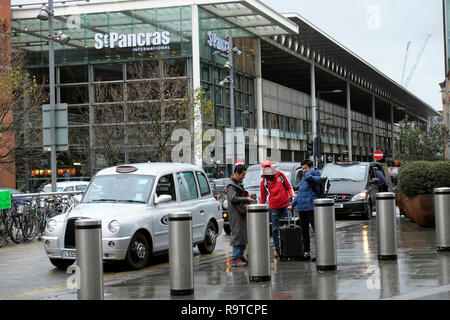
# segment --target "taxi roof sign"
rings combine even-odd
[[[116,168],[116,172],[121,173],[129,173],[134,172],[138,170],[136,167],[132,166],[119,166]]]

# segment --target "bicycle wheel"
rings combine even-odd
[[[18,244],[23,242],[24,239],[23,234],[21,223],[18,217],[14,217],[9,231],[10,233],[10,237],[12,241]]]
[[[29,213],[24,214],[22,221],[22,229],[23,237],[25,241],[33,241],[35,238],[37,233],[38,225],[35,217],[33,213],[31,212],[27,212]]]
[[[4,218],[2,216],[0,219],[0,247],[4,246],[5,245],[7,241],[8,231],[6,222]]]

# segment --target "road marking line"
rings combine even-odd
[[[0,252],[5,252],[17,249],[31,248],[32,247],[43,246],[43,244],[39,242],[37,243],[35,243],[27,245],[15,246],[7,248],[0,249]]]
[[[22,293],[12,295],[8,296],[5,298],[1,298],[0,300],[7,299],[12,299],[26,296],[44,292],[51,291],[64,288],[65,286],[66,288],[66,284],[62,285],[60,285],[42,289],[38,289]]]

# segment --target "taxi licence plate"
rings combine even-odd
[[[62,250],[62,257],[65,258],[75,258],[75,259],[77,258],[76,251],[77,250]]]
[[[345,206],[341,203],[336,203],[335,202],[334,207],[338,209],[341,209]]]

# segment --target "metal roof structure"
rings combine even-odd
[[[296,13],[283,14],[299,26],[299,33],[297,37],[279,36],[264,39],[262,46],[263,76],[278,74],[280,79],[270,77],[275,81],[280,82],[285,85],[289,84],[304,92],[310,92],[310,62],[314,61],[316,68],[316,83],[319,90],[345,89],[346,81],[350,82],[352,89],[351,102],[354,109],[364,113],[370,114],[371,98],[372,94],[376,96],[378,112],[382,112],[382,118],[390,119],[388,109],[391,105],[395,105],[396,120],[403,119],[405,112],[426,121],[430,117],[435,116],[439,113],[428,104],[394,81],[380,71]],[[326,99],[345,106],[345,95],[330,96]],[[380,105],[386,107],[384,111],[379,109]]]
[[[108,1],[84,2],[67,2],[69,3],[55,1],[54,11],[56,16],[65,16],[101,12],[109,12],[157,8],[165,8],[185,6],[190,6],[196,4],[214,14],[259,37],[286,34],[298,34],[298,25],[272,9],[259,0],[106,0]],[[41,4],[35,4],[24,7],[18,6],[14,6],[12,13],[13,19],[28,19],[36,17],[36,7],[40,7]]]

